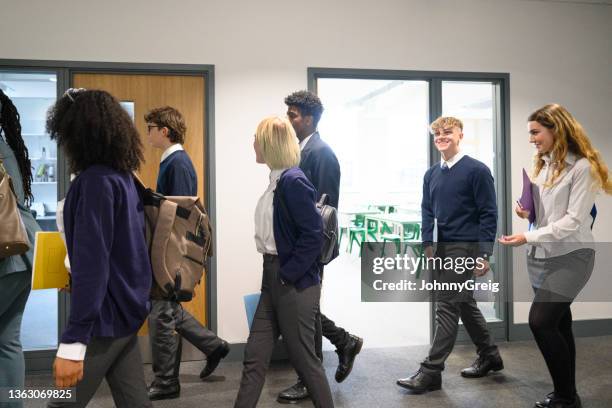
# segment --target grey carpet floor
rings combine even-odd
[[[324,365],[329,379],[336,407],[364,408],[381,407],[412,407],[416,408],[451,407],[487,408],[492,407],[532,407],[534,402],[552,390],[552,384],[542,357],[533,341],[500,343],[500,349],[505,365],[504,370],[481,379],[463,379],[458,372],[472,363],[475,354],[472,346],[457,346],[447,361],[441,390],[422,395],[413,395],[395,385],[396,379],[410,375],[428,350],[428,346],[414,346],[402,348],[364,349],[357,359],[351,376],[340,385],[332,379],[338,362],[334,352],[326,352]],[[204,382],[198,378],[203,362],[186,362],[181,365],[181,378],[182,390],[180,399],[155,402],[154,408],[205,407],[232,407],[238,388],[242,366],[240,362],[222,362],[211,378]],[[577,339],[577,374],[578,390],[585,407],[612,408],[612,336]],[[295,375],[287,362],[276,362],[270,367],[258,407],[283,407],[275,402],[276,392],[294,383]],[[114,406],[108,386],[104,383],[88,407],[105,408]],[[51,382],[51,375],[29,375],[26,381],[28,387],[48,387]],[[25,403],[27,408],[45,406],[41,401]],[[151,379],[151,365],[144,365],[147,381]],[[311,407],[313,403],[305,402],[298,406]]]

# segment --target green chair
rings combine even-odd
[[[353,225],[359,227],[364,227],[365,225],[365,215],[363,214],[358,214],[360,213],[356,214],[354,219],[353,220]]]
[[[380,231],[381,234],[393,234],[394,232],[391,226],[389,226],[386,222],[382,221],[381,221],[382,223]]]
[[[354,218],[350,222],[350,224],[339,225],[339,234],[338,245],[340,246],[342,239],[343,235],[347,235],[349,239],[349,244],[347,244],[347,253],[350,242],[350,228],[359,227],[364,227],[365,216],[362,214],[356,214]]]
[[[338,246],[340,247],[342,240],[343,235],[347,234],[348,236],[348,231],[350,227],[351,226],[345,225],[339,225],[339,231]]]
[[[381,238],[382,240],[382,244],[381,257],[384,257],[385,249],[387,241],[388,242],[394,242],[396,247],[396,253],[399,254],[401,250],[401,239],[400,235],[396,234],[386,233],[387,234],[382,234]]]
[[[368,219],[367,222],[367,235],[371,237],[376,243],[378,240],[379,222],[378,220]]]
[[[403,237],[404,241],[418,241],[420,238],[420,231],[421,233],[420,224],[418,223],[405,223],[403,225],[403,229],[404,235]]]
[[[353,242],[357,242],[359,246],[359,255],[361,258],[362,252],[362,244],[366,239],[366,228],[360,227],[349,227],[348,232],[349,230],[349,239],[348,252],[352,254]]]

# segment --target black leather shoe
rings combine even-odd
[[[414,374],[410,378],[401,379],[397,380],[397,385],[410,390],[416,393],[423,393],[429,391],[437,390],[441,389],[441,373],[437,373],[433,374],[425,373],[420,369]]]
[[[499,371],[504,368],[503,361],[499,355],[499,354],[492,356],[483,356],[479,355],[471,367],[466,368],[461,371],[461,376],[468,378],[478,378],[483,377],[487,375],[489,371]]]
[[[307,389],[304,383],[299,379],[298,382],[292,386],[280,392],[277,398],[277,402],[287,404],[294,404],[310,397]]]
[[[552,392],[547,395],[544,401],[539,401],[535,403],[534,408],[581,408],[582,406],[580,398],[577,393],[572,401],[570,400],[556,397],[554,393]]]
[[[173,384],[164,386],[159,385],[154,382],[151,385],[148,390],[148,396],[150,400],[155,400],[174,399],[179,397],[180,393],[180,384],[178,383]]]
[[[336,353],[338,354],[339,362],[335,376],[335,380],[340,383],[346,379],[352,370],[356,356],[361,350],[363,343],[363,339],[353,335],[349,335],[349,339],[345,347],[340,350],[336,349]]]
[[[550,392],[552,393],[547,394],[546,398],[542,401],[537,401],[534,406],[534,408],[544,408],[549,407],[550,401],[551,403],[552,398],[554,398],[554,392]]]
[[[212,374],[217,367],[221,360],[226,357],[230,350],[229,344],[225,341],[222,341],[222,344],[217,347],[211,354],[207,356],[207,360],[206,365],[202,370],[200,374],[200,378],[203,379],[207,377]]]

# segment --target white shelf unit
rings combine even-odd
[[[40,216],[36,217],[36,220],[55,220],[56,218],[56,216],[54,215],[47,215],[43,216]]]

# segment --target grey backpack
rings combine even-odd
[[[316,205],[321,215],[323,223],[324,244],[323,245],[319,262],[324,265],[328,264],[339,255],[338,228],[338,217],[336,208],[327,204],[329,198],[327,194],[322,194],[322,195],[319,201]]]
[[[339,255],[338,228],[338,217],[336,208],[327,204],[328,200],[328,195],[324,193],[316,204],[316,206],[322,218],[324,242],[323,243],[320,256],[318,260],[320,264],[326,265],[328,264]],[[284,212],[286,213],[293,222],[293,218],[284,200],[283,196],[279,192],[278,197]]]

